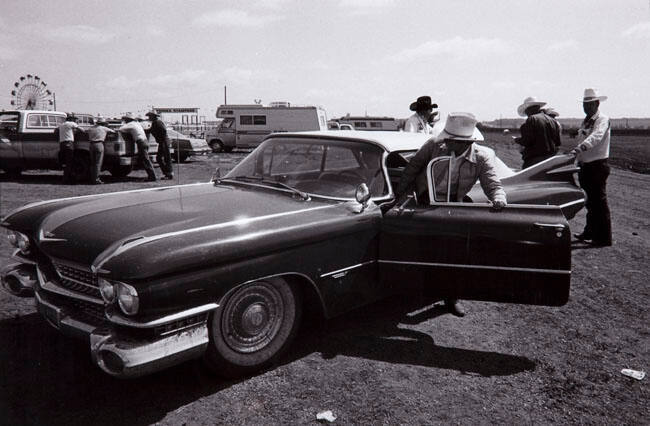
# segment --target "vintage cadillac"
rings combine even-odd
[[[320,131],[272,134],[223,178],[217,172],[210,182],[86,196],[39,202],[17,209],[2,219],[19,263],[9,265],[2,274],[4,287],[15,294],[32,295],[43,318],[61,332],[87,339],[93,361],[108,374],[119,377],[133,377],[201,356],[214,371],[228,377],[247,375],[274,362],[290,344],[305,311],[317,312],[328,318],[369,303],[392,293],[421,291],[441,297],[539,305],[560,306],[568,302],[571,273],[570,229],[566,220],[582,207],[584,196],[573,180],[574,164],[570,156],[558,156],[516,174],[504,167],[509,206],[497,212],[473,193],[462,203],[435,200],[424,206],[411,197],[396,205],[392,189],[409,157],[426,141],[426,135],[394,132]]]

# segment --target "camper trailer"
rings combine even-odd
[[[216,117],[223,120],[217,128],[206,133],[206,139],[214,152],[229,152],[236,148],[244,147],[245,148],[257,146],[268,134],[279,132],[318,130],[327,130],[327,119],[325,110],[315,106],[293,106],[288,102],[274,102],[266,106],[260,104],[244,105],[222,105],[217,108]]]

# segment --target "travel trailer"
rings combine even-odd
[[[324,109],[314,106],[293,106],[288,102],[274,102],[266,106],[260,104],[244,105],[220,105],[217,110],[216,117],[223,120],[217,128],[206,133],[206,139],[214,152],[230,152],[235,148],[246,147],[255,147],[269,134],[277,132],[286,132],[316,130],[327,130],[327,117]]]
[[[344,125],[351,125],[356,130],[379,131],[399,131],[399,121],[392,117],[353,116],[347,115],[333,120],[333,121],[338,123],[341,128]]]

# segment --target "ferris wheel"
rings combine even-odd
[[[12,98],[11,103],[16,109],[41,110],[50,110],[54,108],[54,94],[47,88],[47,84],[36,75],[27,74],[14,83],[14,88],[11,92]]]

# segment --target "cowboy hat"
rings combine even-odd
[[[121,117],[124,120],[135,120],[135,117],[133,113],[132,112],[128,112]]]
[[[603,101],[607,100],[608,96],[599,96],[598,90],[593,88],[586,88],[584,91],[583,99],[583,103],[586,102],[599,101]]]
[[[437,140],[463,140],[472,142],[475,141],[483,141],[484,139],[482,133],[475,127],[478,121],[473,114],[465,112],[453,112],[448,114],[443,131],[437,136]]]
[[[66,113],[66,120],[69,121],[76,121],[77,119],[77,118],[74,113]]]
[[[518,115],[525,117],[526,115],[525,110],[532,106],[540,106],[546,105],[546,102],[540,101],[538,101],[536,97],[526,97],[523,102],[517,109]]]
[[[160,114],[153,110],[146,113],[145,116],[152,117],[160,117]]]
[[[415,102],[411,103],[409,109],[412,111],[421,111],[435,108],[439,108],[437,104],[431,102],[431,96],[419,96]]]
[[[102,116],[97,116],[95,119],[95,123],[98,124],[107,124],[107,123],[106,119]]]

